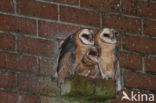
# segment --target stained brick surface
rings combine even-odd
[[[139,19],[126,17],[118,15],[112,15],[104,14],[103,17],[103,26],[106,27],[110,27],[125,31],[130,32],[136,33],[140,33],[141,29],[141,21]]]
[[[12,7],[14,7],[13,0],[0,0],[0,11],[13,12],[14,12],[14,8]]]
[[[17,10],[19,14],[23,14],[25,15],[39,17],[44,18],[53,19],[57,20],[57,13],[58,15],[57,10],[57,5],[49,4],[45,3],[35,2],[35,0],[28,0],[30,1],[26,0],[17,0]]]
[[[22,33],[35,34],[36,34],[36,21],[34,20],[24,18],[13,16],[4,15],[0,14],[0,29],[2,30],[13,31]]]
[[[4,68],[14,70],[16,70],[28,72],[36,72],[38,71],[38,67],[36,58],[34,57],[28,56],[24,56],[15,54],[11,54],[2,52],[0,52],[0,68]]]
[[[52,56],[56,56],[57,54],[57,42],[56,42],[49,40],[45,40],[32,38],[26,37],[19,37],[19,51],[31,53],[39,55]]]
[[[81,2],[80,2],[82,7],[86,7],[91,8],[99,9],[107,11],[115,11],[119,12],[120,10],[120,0],[81,0]]]
[[[120,66],[122,69],[123,87],[129,92],[131,88],[135,88],[139,91],[143,90],[147,92],[156,90],[156,41],[156,2],[153,0],[0,0],[0,91],[0,103],[93,103],[100,101],[98,100],[83,101],[83,98],[73,97],[73,101],[69,98],[60,97],[61,89],[57,87],[57,83],[53,81],[57,71],[57,63],[60,50],[60,45],[68,36],[73,34],[82,28],[88,28],[93,30],[95,36],[99,29],[108,27],[118,30],[121,34],[117,37],[118,39],[117,46],[120,52]],[[121,95],[114,103],[120,103],[121,99]],[[129,101],[123,101],[123,103],[129,103]]]
[[[155,69],[156,65],[156,57],[146,57],[145,60],[146,65],[145,63],[146,67],[146,71],[156,72],[156,67]]]
[[[28,75],[20,74],[18,77],[18,87],[20,90],[31,91],[39,93],[52,95],[53,94],[57,94],[58,92],[57,84],[51,81],[51,78],[47,77],[41,77]]]
[[[124,48],[128,49],[129,50],[140,52],[145,53],[155,54],[156,52],[156,45],[153,44],[156,44],[156,40],[154,39],[144,37],[132,36],[124,36],[123,42],[124,44]]]
[[[156,21],[150,20],[144,20],[144,26],[145,30],[144,28],[144,33],[152,36],[156,36]]]
[[[27,95],[20,93],[14,93],[10,92],[0,91],[0,103],[11,103],[9,102],[14,103],[38,103],[38,97],[34,95]]]
[[[123,12],[129,14],[141,16],[149,17],[156,18],[156,12],[155,14],[156,7],[156,3],[153,3],[140,0],[121,0],[123,1],[122,4],[123,5],[122,8]]]
[[[62,3],[69,4],[78,5],[79,4],[79,0],[48,0],[50,1]]]
[[[70,35],[74,33],[78,30],[78,27],[76,26],[67,25],[55,23],[46,22],[40,21],[39,24],[39,35],[44,37],[57,38],[63,38],[64,39]]]
[[[125,72],[125,85],[129,87],[131,87],[143,89],[156,90],[156,89],[155,86],[156,88],[156,83],[154,81],[156,80],[156,76],[154,75],[144,74],[132,72]],[[145,85],[146,84],[148,85]]]
[[[143,69],[142,68],[142,57],[141,56],[136,54],[130,53],[121,52],[120,55],[120,66],[123,67],[127,68],[125,67],[139,70]]]
[[[13,50],[15,50],[15,37],[12,35],[0,33],[0,49]]]
[[[74,8],[70,7],[61,6],[61,11],[60,16],[61,14],[61,20],[68,22],[71,22],[81,24],[87,25],[98,26],[100,25],[100,18],[99,13],[92,11],[90,11],[79,9]]]
[[[0,72],[0,87],[16,88],[14,87],[16,87],[16,83],[15,74],[14,73],[6,72]]]

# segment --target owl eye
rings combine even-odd
[[[82,35],[82,37],[86,38],[84,39],[89,39],[89,35],[85,34]]]
[[[90,55],[96,56],[96,52],[94,51],[90,51],[89,54]]]
[[[103,36],[105,37],[109,37],[109,34],[104,34]]]

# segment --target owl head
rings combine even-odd
[[[94,46],[90,48],[84,57],[83,60],[84,61],[86,65],[93,65],[98,63],[99,61],[100,53],[98,48]]]
[[[90,45],[94,45],[94,39],[93,34],[93,30],[86,29],[82,29],[78,34],[80,35],[78,36],[80,40],[83,44]]]
[[[99,34],[100,38],[103,42],[111,44],[115,44],[117,41],[117,36],[118,32],[116,30],[108,28],[105,28],[101,30]]]

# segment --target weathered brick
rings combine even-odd
[[[119,12],[120,10],[120,0],[81,0],[80,4],[81,2],[81,6],[86,7],[92,8],[99,9],[106,11],[115,11]]]
[[[136,51],[140,52],[145,53],[155,54],[156,52],[156,45],[153,44],[156,44],[156,40],[149,38],[144,37],[132,36],[124,36],[123,39],[123,46],[124,48],[129,50]]]
[[[2,33],[0,33],[0,49],[13,50],[15,49],[15,39],[13,35],[6,34]]]
[[[0,28],[1,30],[5,30],[19,32],[31,34],[36,34],[36,21],[30,19],[20,18],[22,17],[17,17],[13,16],[5,15],[0,14]]]
[[[50,0],[50,1],[63,3],[69,4],[78,5],[79,3],[79,1],[77,0]]]
[[[26,0],[17,0],[17,11],[19,14],[23,14],[25,15],[38,17],[52,19],[57,20],[57,14],[58,16],[57,9],[57,5],[44,3],[38,2],[34,0],[28,0],[30,1]]]
[[[142,89],[156,90],[156,84],[155,79],[156,81],[156,76],[154,75],[144,74],[132,72],[126,72],[124,73],[125,81],[125,85],[129,87],[132,87]]]
[[[156,8],[156,3],[149,2],[145,1],[137,0],[122,0],[122,10],[124,13],[136,15],[141,16],[149,17],[156,18],[156,12],[155,14]]]
[[[120,52],[120,66],[123,67],[135,69],[139,70],[137,69],[142,69],[142,57],[139,55],[130,53]]]
[[[0,68],[5,68],[9,69],[22,71],[29,72],[36,72],[38,71],[38,67],[36,58],[34,57],[29,56],[25,56],[14,54],[12,54],[0,52]]]
[[[26,37],[19,37],[19,51],[24,52],[32,53],[35,54],[39,55],[52,56],[57,56],[58,49],[57,46],[57,42],[49,40],[45,40],[32,38]]]
[[[100,18],[99,13],[93,11],[89,11],[76,8],[62,6],[60,7],[61,9],[61,20],[69,22],[73,22],[74,23],[88,25],[95,26],[99,26],[100,24]]]
[[[57,83],[53,82],[52,82],[50,77],[41,77],[28,75],[20,74],[18,76],[18,89],[26,91],[30,91],[44,94],[49,94],[49,95],[53,94],[57,94],[58,92]]]
[[[14,12],[13,5],[14,7],[13,3],[13,0],[0,0],[0,11],[10,12]]]
[[[155,94],[152,93],[143,92],[139,90],[128,90],[128,89],[123,89],[119,92],[119,96],[110,103],[146,103],[147,101],[146,102],[145,101],[142,101],[142,99],[139,100],[138,98],[139,98],[139,96],[138,95],[146,94],[148,97],[151,97],[149,94],[153,94],[154,95],[154,97],[156,96]],[[135,94],[138,94],[135,96],[137,98],[137,101],[135,101],[134,98],[133,101],[130,101],[126,99],[122,99],[122,98],[124,94],[123,94],[123,91],[128,95],[128,97],[132,98],[132,92],[133,92],[133,94],[135,95]],[[148,101],[148,103],[152,103],[153,101],[152,102]],[[154,98],[154,101],[156,100],[156,98]],[[121,100],[123,100],[121,101]],[[141,96],[140,97],[141,97]]]
[[[59,38],[64,39],[70,35],[74,33],[78,30],[78,27],[74,26],[66,25],[62,24],[54,23],[47,22],[39,21],[39,35],[42,36],[46,37]]]
[[[68,101],[60,98],[51,97],[47,97],[43,96],[41,98],[41,103],[72,103]],[[78,102],[76,102],[76,103],[80,103]],[[75,102],[74,102],[74,103],[75,103]]]
[[[151,35],[152,36],[156,36],[156,21],[148,20],[144,20],[144,33],[147,34]]]
[[[12,73],[8,72],[4,72],[0,71],[0,87],[14,88],[15,88],[16,84],[15,75]]]
[[[116,15],[104,14],[103,17],[103,27],[108,27],[112,28],[113,26],[113,28],[129,32],[138,33],[142,32],[141,31],[141,21],[138,19],[126,17],[118,15]]]
[[[14,93],[10,92],[0,91],[0,103],[38,103],[38,97],[34,95],[27,95],[20,93]]]
[[[145,59],[145,63],[146,71],[149,71],[156,72],[156,57],[146,57]]]
[[[40,60],[40,73],[43,74],[47,74],[54,75],[55,74],[57,69],[56,70],[57,64],[57,59],[55,58],[53,59],[43,58],[41,59]]]

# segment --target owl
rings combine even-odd
[[[90,48],[84,56],[80,62],[79,66],[77,68],[77,75],[79,75],[84,77],[88,77],[94,79],[98,77],[100,73],[99,70],[98,65],[99,59],[99,55],[100,57],[99,51],[97,47],[94,46]]]
[[[99,67],[102,78],[108,80],[106,79],[111,79],[116,81],[116,86],[117,91],[120,91],[121,89],[121,78],[120,73],[119,58],[119,54],[117,46],[117,36],[118,32],[113,29],[108,28],[104,28],[100,30],[96,35],[96,45],[98,45],[100,49],[101,53],[100,58]]]
[[[69,36],[64,42],[61,46],[60,55],[59,55],[57,71],[58,79],[58,85],[59,87],[62,82],[63,84],[63,82],[66,77],[74,75],[76,71],[76,69],[83,57],[89,49],[90,48],[94,45],[94,42],[93,31],[88,29],[82,29],[80,30],[76,33],[72,35]]]

